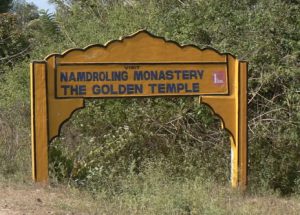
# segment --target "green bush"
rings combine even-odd
[[[28,62],[25,62],[20,65],[16,66],[11,70],[0,77],[0,120],[0,174],[5,177],[13,177],[28,178],[27,174],[30,170],[31,161],[30,160],[31,153],[30,152],[30,115],[29,94],[28,87],[29,83]]]
[[[155,34],[183,44],[191,43],[201,47],[212,46],[222,52],[231,52],[240,59],[249,61],[249,181],[250,189],[272,189],[284,194],[299,193],[300,167],[300,136],[300,96],[299,92],[300,80],[299,60],[300,56],[300,33],[297,27],[300,25],[299,4],[295,1],[272,0],[214,1],[189,0],[185,1],[160,1],[154,0],[146,1],[105,1],[73,1],[69,6],[61,0],[55,17],[44,15],[44,21],[51,27],[43,29],[32,27],[34,49],[30,54],[30,60],[41,59],[53,52],[62,52],[68,48],[83,47],[95,43],[104,43],[109,40],[133,33],[144,28]],[[130,99],[86,100],[86,108],[76,113],[70,121],[64,125],[61,137],[50,144],[51,178],[96,190],[114,187],[117,193],[123,178],[130,174],[143,174],[149,162],[161,162],[167,175],[175,177],[182,176],[192,179],[202,175],[208,176],[220,182],[229,181],[230,151],[228,135],[220,129],[220,120],[214,117],[208,108],[198,104],[197,98],[168,98],[164,99]],[[23,135],[22,142],[29,148],[29,107],[28,60],[24,60],[12,69],[3,67],[4,74],[0,75],[1,83],[0,87],[1,135],[1,148],[9,148],[9,127]],[[3,168],[16,170],[3,173],[15,172],[23,166],[14,158],[9,167]],[[27,147],[19,150],[26,162],[30,162]],[[2,160],[8,159],[9,153],[1,151]]]
[[[183,175],[189,178],[204,173],[223,179],[219,181],[225,181],[229,179],[229,140],[225,132],[220,129],[220,120],[213,118],[209,109],[198,104],[196,99],[192,98],[178,99],[171,98],[165,99],[99,100],[86,101],[86,108],[77,113],[69,123],[62,129],[63,136],[52,143],[50,150],[56,151],[58,147],[65,152],[64,156],[73,161],[73,168],[68,177],[81,184],[88,185],[92,184],[95,189],[103,187],[102,183],[109,179],[114,180],[124,176],[130,172],[138,174],[143,171],[143,167],[150,161],[161,160],[167,165],[166,171],[175,176]],[[52,157],[54,163],[59,162],[65,167],[69,165],[59,157]],[[212,165],[216,164],[220,167],[216,168]],[[213,153],[218,159],[212,158]]]

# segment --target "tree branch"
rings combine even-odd
[[[8,60],[19,56],[22,55],[29,50],[30,46],[29,44],[29,46],[20,52],[13,55],[8,56],[1,58],[0,57],[0,61]]]

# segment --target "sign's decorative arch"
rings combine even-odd
[[[51,54],[42,61],[35,61],[31,63],[31,95],[32,149],[32,161],[33,179],[38,182],[48,181],[48,144],[59,135],[62,124],[69,119],[76,110],[84,107],[84,98],[90,98],[176,96],[199,96],[199,101],[211,107],[215,114],[219,116],[222,122],[222,127],[230,133],[231,145],[231,180],[232,186],[245,188],[247,183],[247,62],[240,61],[228,53],[221,53],[211,48],[201,49],[193,45],[180,46],[177,42],[165,40],[164,38],[155,36],[145,30],[141,30],[134,34],[120,39],[111,41],[104,45],[92,45],[82,49],[71,49],[61,54]]]

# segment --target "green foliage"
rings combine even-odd
[[[171,175],[194,177],[196,171],[217,177],[223,176],[223,181],[227,180],[229,176],[224,176],[224,169],[229,169],[229,146],[225,144],[228,140],[220,129],[214,129],[220,122],[212,117],[209,110],[198,105],[194,98],[184,99],[147,99],[87,101],[86,108],[77,113],[63,131],[64,135],[58,142],[54,141],[49,149],[56,151],[58,147],[63,152],[63,156],[73,161],[72,170],[68,178],[73,179],[75,183],[97,189],[101,189],[108,179],[114,181],[130,172],[138,174],[143,171],[144,166],[150,161],[164,161],[167,171]],[[218,171],[212,166],[211,157],[214,153],[222,153],[223,157],[213,162],[221,167]],[[70,165],[56,156],[51,157],[54,163],[58,163],[66,168]],[[206,122],[205,126],[199,119],[201,118]],[[203,117],[202,113],[208,114]]]
[[[24,1],[14,1],[11,4],[11,10],[7,13],[0,13],[0,73],[4,73],[4,66],[8,66],[12,67],[18,62],[24,60],[24,58],[29,57],[29,53],[31,49],[31,43],[30,41],[32,37],[30,29],[28,29],[28,23],[32,20],[37,19],[39,15],[38,14],[37,8],[35,5],[27,3]]]
[[[222,52],[232,52],[240,59],[249,61],[249,178],[250,189],[268,189],[277,190],[283,194],[299,193],[300,183],[300,141],[300,88],[300,45],[299,41],[300,7],[298,1],[269,0],[216,1],[188,0],[115,1],[79,0],[74,1],[54,0],[58,7],[55,16],[45,11],[40,14],[39,19],[30,21],[27,27],[33,49],[30,53],[30,59],[42,59],[47,55],[54,52],[61,52],[69,48],[82,47],[95,43],[103,44],[109,40],[133,33],[142,28],[183,44],[192,43],[200,47],[211,46]],[[220,182],[229,181],[230,149],[228,136],[220,127],[220,120],[214,117],[209,109],[198,104],[196,98],[167,98],[169,99],[86,100],[86,108],[76,113],[63,128],[61,137],[56,139],[50,146],[51,178],[96,190],[110,189],[117,194],[122,192],[123,179],[129,176],[138,176],[147,172],[149,163],[156,163],[169,178],[185,177],[192,180],[203,174]],[[28,70],[28,61],[26,60],[10,70],[6,67],[0,67],[6,73],[0,76],[0,106],[3,134],[8,134],[5,129],[8,122],[12,128],[24,130],[29,133]],[[0,26],[0,35],[12,35],[19,30],[13,18]],[[173,213],[183,213],[190,200],[181,199],[170,205],[182,208]],[[4,46],[11,46],[2,50],[19,50],[17,40],[12,37],[12,41]],[[9,143],[2,138],[2,147],[7,147]],[[29,138],[23,138],[29,144]],[[17,122],[28,122],[21,125]]]
[[[32,35],[33,39],[32,38],[32,43],[38,43],[43,40],[44,44],[43,45],[49,44],[59,41],[61,35],[60,34],[60,30],[58,22],[57,22],[54,14],[49,12],[48,10],[41,10],[39,13],[39,18],[35,19],[28,23],[28,29]]]
[[[12,4],[12,0],[2,0],[0,6],[0,14],[3,13],[4,13],[8,12],[11,8]]]
[[[29,74],[27,69],[29,62],[23,62],[22,64],[15,66],[13,69],[5,68],[11,71],[0,75],[0,149],[0,175],[11,178],[15,177],[20,179],[29,177],[25,174],[30,170],[30,155],[31,157],[30,148],[30,106],[28,86],[29,86]]]
[[[55,34],[59,32],[59,28],[58,24],[55,20],[55,15],[47,11],[41,10],[40,12],[40,16],[39,20],[41,21],[42,25],[42,30],[44,34]]]
[[[29,43],[25,35],[22,30],[17,23],[17,16],[13,14],[5,13],[0,15],[0,64],[4,64],[13,65],[17,58],[24,57],[28,51],[29,47]],[[1,67],[0,72],[0,73],[3,72]]]
[[[38,19],[39,17],[38,8],[32,3],[28,3],[24,0],[14,0],[13,3],[12,12],[17,15],[18,19],[18,23],[20,28],[24,30],[26,30],[26,25],[32,20]]]

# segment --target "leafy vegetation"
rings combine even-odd
[[[28,177],[30,170],[30,114],[28,65],[30,61],[43,58],[52,52],[61,52],[69,48],[82,47],[95,43],[103,44],[109,40],[133,33],[140,29],[145,28],[155,34],[184,44],[191,43],[200,47],[211,46],[222,52],[230,52],[249,62],[249,190],[272,190],[284,194],[300,193],[300,39],[300,5],[299,1],[275,0],[210,1],[194,0],[176,0],[122,1],[118,0],[102,1],[93,0],[83,1],[52,0],[58,7],[55,15],[41,10],[37,16],[25,17],[21,23],[16,20],[21,19],[20,13],[0,13],[0,23],[0,72],[0,171],[3,176],[21,175]],[[229,180],[230,150],[228,134],[220,129],[220,120],[214,117],[208,108],[198,104],[197,98],[158,98],[160,99],[102,100],[86,100],[86,108],[77,112],[69,122],[64,125],[61,137],[50,144],[50,154],[51,176],[53,181],[66,182],[74,186],[85,187],[93,191],[109,192],[113,195],[124,192],[124,178],[132,176],[140,179],[142,186],[151,163],[151,172],[163,171],[169,179],[194,181],[199,177],[207,177],[219,183],[223,183]],[[20,10],[27,8],[25,2]]]

